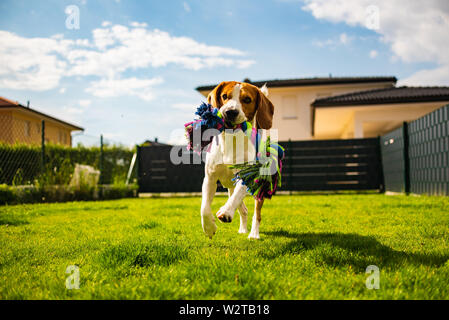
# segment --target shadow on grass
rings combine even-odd
[[[269,252],[261,252],[261,256],[267,259],[275,259],[288,254],[292,255],[306,253],[313,250],[313,256],[316,262],[336,266],[350,265],[364,271],[366,267],[373,264],[379,267],[388,267],[395,268],[400,266],[409,265],[442,266],[449,260],[449,255],[439,255],[431,253],[426,254],[422,253],[409,253],[401,251],[397,251],[377,241],[375,237],[369,236],[364,236],[352,233],[348,234],[340,233],[297,233],[284,230],[263,232],[266,236],[281,237],[292,239],[290,242]]]

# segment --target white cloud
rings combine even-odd
[[[82,108],[78,107],[64,106],[63,109],[63,113],[65,116],[65,118],[72,118],[72,116],[75,116],[83,114],[86,111]]]
[[[334,48],[339,45],[347,45],[351,43],[353,39],[354,38],[349,36],[345,33],[341,33],[338,37],[332,39],[328,39],[323,41],[317,40],[313,41],[312,44],[318,47],[332,47]]]
[[[432,69],[428,69],[420,70],[404,80],[398,81],[398,85],[403,86],[401,85],[430,86],[434,86],[449,85],[449,65],[447,64]]]
[[[85,100],[79,100],[79,102],[78,102],[80,106],[85,107],[86,107],[90,106],[92,101],[87,99],[83,99]]]
[[[185,11],[187,12],[191,12],[191,9],[188,3],[187,2],[183,2],[183,6]]]
[[[440,84],[449,84],[449,74],[445,73],[449,65],[449,56],[447,52],[449,48],[449,3],[445,0],[429,0],[424,3],[420,1],[399,0],[395,1],[383,0],[303,0],[303,9],[312,13],[316,18],[333,22],[343,22],[349,25],[367,27],[370,23],[371,16],[367,12],[367,7],[375,5],[379,10],[379,28],[374,31],[381,35],[381,41],[390,45],[392,52],[396,58],[408,63],[421,62],[435,62],[439,67],[419,72],[402,82],[405,83],[411,80],[415,83],[427,84],[424,76],[431,78],[433,74]],[[417,76],[423,76],[422,81],[417,80]]]
[[[348,44],[352,40],[346,33],[342,33],[341,35],[340,33],[339,39],[340,43],[344,45]]]
[[[107,78],[91,82],[89,87],[85,91],[95,96],[103,98],[115,97],[127,95],[128,96],[136,96],[146,101],[153,100],[154,96],[153,86],[163,83],[163,78],[140,79],[133,77],[129,78],[120,79],[112,78]]]
[[[195,103],[177,103],[172,105],[173,108],[176,109],[186,111],[192,111],[192,115],[196,109],[200,104],[201,103],[197,102]]]
[[[147,23],[132,22],[131,21],[130,26],[137,28],[146,28],[148,26]]]
[[[119,83],[129,85],[131,94],[138,96],[148,101],[152,95],[147,89],[137,95],[139,86],[144,86],[152,79],[121,78],[122,72],[143,69],[164,67],[170,64],[174,64],[186,69],[197,70],[205,68],[225,67],[234,68],[247,68],[256,62],[242,57],[246,54],[235,48],[208,45],[187,37],[177,37],[157,29],[149,29],[146,23],[131,22],[130,27],[119,25],[113,25],[106,20],[101,27],[92,31],[92,40],[87,39],[67,40],[61,33],[48,38],[26,38],[7,31],[0,31],[0,61],[5,62],[0,65],[0,87],[14,89],[27,89],[39,91],[52,89],[57,87],[62,77],[79,76],[98,76],[100,80],[94,81],[88,91],[97,96],[111,96],[110,88]]]
[[[60,89],[59,92],[59,93],[64,94],[66,92],[66,88],[64,87]]]
[[[0,31],[0,41],[2,44],[0,47],[0,78],[0,87],[14,89],[21,89],[37,91],[52,89],[56,87],[64,74],[67,66],[66,62],[60,59],[59,55],[67,54],[69,48],[74,42],[70,40],[61,39],[57,37],[51,38],[35,38],[27,39],[6,31]]]
[[[174,129],[176,130],[171,131],[169,136],[168,143],[168,144],[175,145],[187,145],[187,141],[184,129]]]
[[[69,75],[103,75],[107,72],[111,77],[126,70],[152,67],[155,68],[173,64],[179,65],[184,68],[195,70],[224,66],[230,67],[235,66],[239,68],[250,66],[254,61],[230,58],[227,56],[243,56],[244,52],[232,48],[206,45],[187,37],[173,37],[168,33],[157,29],[149,30],[141,26],[130,28],[120,25],[115,25],[109,28],[101,28],[93,30],[93,42],[98,50],[92,50],[83,48],[78,50],[72,50],[67,56],[70,66]]]
[[[370,58],[374,59],[375,58],[378,56],[378,52],[375,50],[371,50],[369,54]]]

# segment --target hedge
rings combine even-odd
[[[138,188],[136,185],[105,185],[98,187],[90,187],[84,186],[80,187],[58,186],[22,186],[18,187],[5,185],[0,185],[0,205],[10,205],[28,203],[46,203],[57,202],[78,201],[101,200],[106,200],[136,197]]]
[[[92,166],[98,170],[100,166],[100,148],[79,146],[75,148],[49,144],[45,146],[45,169],[42,173],[41,163],[42,155],[40,146],[36,146],[20,144],[14,145],[0,144],[0,183],[11,185],[21,185],[36,184],[36,180],[40,185],[65,185],[69,183],[76,163]],[[134,151],[125,147],[111,146],[104,146],[103,151],[104,157],[102,175],[102,180],[103,184],[111,184],[125,181],[126,177]]]

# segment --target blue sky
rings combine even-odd
[[[226,80],[242,80],[247,77],[254,80],[324,76],[361,76],[394,75],[404,84],[419,85],[449,85],[448,60],[440,52],[447,43],[448,7],[444,1],[433,0],[421,8],[418,1],[393,1],[289,0],[164,1],[114,0],[96,1],[92,0],[48,1],[3,0],[0,4],[0,41],[5,45],[0,51],[0,95],[25,104],[29,99],[33,108],[55,115],[84,127],[87,134],[95,136],[102,133],[109,139],[129,145],[157,137],[164,142],[177,142],[182,134],[183,123],[193,118],[194,109],[204,98],[193,89],[200,85],[217,83]],[[380,9],[380,27],[373,31],[364,24],[366,6],[372,3]],[[69,4],[79,7],[80,29],[66,28],[66,8]],[[435,31],[426,36],[429,29]]]

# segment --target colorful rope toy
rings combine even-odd
[[[222,115],[218,109],[209,104],[203,102],[195,113],[200,118],[185,124],[186,134],[188,142],[187,149],[198,153],[199,155],[212,141],[214,136],[218,135],[226,129],[242,130],[255,147],[256,151],[256,159],[247,163],[230,165],[229,168],[238,170],[233,180],[236,181],[241,180],[243,184],[247,186],[247,190],[252,194],[255,199],[262,200],[266,198],[270,199],[281,185],[282,160],[284,159],[284,149],[279,145],[275,143],[271,143],[269,137],[263,142],[257,130],[247,121],[236,125],[231,128],[225,127],[225,123]],[[216,129],[208,131],[207,137],[203,134],[209,129]]]

